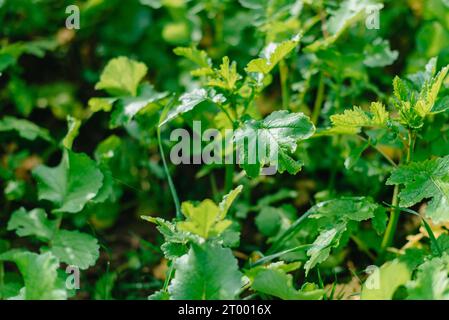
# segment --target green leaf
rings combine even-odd
[[[298,141],[307,139],[312,136],[315,131],[315,127],[308,117],[301,113],[292,113],[284,110],[274,112],[264,119],[257,121],[252,119],[245,122],[243,126],[236,131],[234,137],[239,154],[239,161],[249,177],[257,177],[260,173],[261,168],[266,165],[275,166],[278,172],[282,172],[287,171],[291,174],[296,174],[301,168],[301,163],[294,160],[289,154],[295,152]]]
[[[28,212],[23,208],[21,208],[12,213],[11,217],[8,222],[7,230],[15,230],[17,235],[20,237],[35,236],[44,240],[49,240],[52,238],[56,228],[56,222],[48,219],[46,212],[42,209],[34,209]]]
[[[425,199],[431,199],[426,208],[426,215],[435,223],[437,223],[449,221],[449,156],[438,158],[421,162],[413,162],[407,165],[402,165],[392,172],[391,176],[387,181],[387,185],[405,185],[399,194],[399,205],[403,207],[410,207],[420,202]]]
[[[187,254],[175,260],[175,276],[168,289],[171,299],[178,300],[226,300],[235,299],[241,287],[241,274],[238,270],[237,262],[230,249],[206,242],[201,245],[194,244]]]
[[[340,223],[329,229],[322,231],[318,237],[314,241],[311,248],[307,252],[309,259],[304,266],[306,274],[307,275],[311,269],[315,267],[318,264],[325,261],[330,255],[331,248],[339,246],[339,242],[343,234],[346,229],[346,223]]]
[[[316,52],[328,48],[338,40],[351,26],[355,25],[358,21],[362,21],[367,19],[368,8],[379,12],[383,7],[384,5],[373,0],[361,0],[357,1],[349,0],[341,1],[340,7],[331,11],[331,17],[327,20],[326,27],[330,35],[330,36],[314,42],[304,49],[305,52]]]
[[[408,268],[407,265],[397,260],[393,260],[386,263],[379,268],[372,269],[370,272],[372,272],[363,285],[361,295],[361,300],[391,300],[397,288],[407,283],[407,282],[411,277],[411,273]]]
[[[438,113],[445,109],[444,103],[435,107],[440,89],[449,71],[449,65],[443,68],[438,74],[434,76],[436,68],[436,59],[432,58],[426,66],[425,70],[413,75],[409,76],[410,84],[396,76],[393,82],[395,100],[393,101],[400,114],[400,119],[402,123],[413,129],[418,129],[422,127],[424,123],[424,118],[433,112]]]
[[[361,108],[356,106],[351,110],[345,110],[343,114],[333,115],[331,117],[331,121],[333,126],[330,130],[331,132],[340,133],[350,133],[354,134],[359,132],[362,127],[385,127],[389,119],[389,114],[386,110],[384,105],[379,102],[373,102],[370,106],[370,112],[366,112]]]
[[[280,43],[271,43],[262,51],[261,58],[254,59],[250,61],[245,69],[245,71],[249,73],[252,72],[257,73],[268,74],[280,61],[284,59],[296,48],[300,41],[300,36],[296,36],[291,40],[284,41]]]
[[[158,126],[162,126],[180,115],[187,112],[192,110],[201,103],[205,101],[210,101],[217,104],[221,104],[226,101],[225,97],[221,94],[217,94],[213,89],[208,91],[202,88],[200,89],[196,89],[191,92],[183,94],[179,99],[180,104],[173,109],[169,111],[165,119]]]
[[[163,236],[165,241],[161,248],[164,254],[167,259],[174,259],[187,253],[188,249],[187,244],[190,239],[187,232],[182,231],[177,229],[175,224],[160,218],[156,218],[148,216],[142,216],[141,218],[152,223],[156,224],[158,230]]]
[[[147,68],[145,64],[132,60],[126,57],[119,57],[109,61],[101,74],[100,81],[96,84],[95,89],[100,90],[105,90],[110,94],[114,96],[129,95],[136,96],[137,92],[137,88],[140,82],[145,76],[147,72]]]
[[[25,287],[21,291],[20,295],[14,299],[39,300],[63,300],[67,298],[67,294],[66,291],[60,288],[57,283],[57,269],[59,266],[59,260],[49,252],[39,255],[35,253],[20,251],[9,251],[0,255],[0,260],[15,262],[24,280]]]
[[[76,266],[83,270],[95,265],[95,263],[99,256],[99,247],[97,239],[87,234],[74,231],[60,230],[55,235],[51,243],[51,252],[63,262],[69,265]]]
[[[407,299],[414,300],[449,300],[449,256],[445,254],[441,257],[436,257],[423,263],[417,270],[416,279],[407,283],[406,285],[408,294]]]
[[[255,220],[257,227],[262,234],[266,236],[274,236],[279,230],[281,226],[282,210],[277,208],[271,207],[263,207],[257,216]]]
[[[207,199],[203,201],[197,206],[195,206],[189,202],[182,203],[181,209],[182,213],[186,216],[187,220],[178,222],[177,227],[178,229],[196,234],[206,239],[210,237],[217,236],[219,235],[233,223],[229,220],[225,220],[226,215],[232,203],[235,199],[242,189],[242,185],[238,187],[225,196],[218,207],[212,200]]]
[[[230,63],[229,59],[226,55],[223,59],[219,69],[216,71],[216,75],[208,81],[207,85],[221,88],[227,90],[231,92],[235,90],[236,82],[242,78],[237,72],[237,67],[235,62]]]
[[[447,252],[445,253],[449,254],[449,235],[447,234],[442,234],[438,237],[436,245],[434,242],[431,242],[431,248],[432,254],[436,256],[440,255],[440,252],[439,252],[441,249],[441,252]]]
[[[222,200],[219,204],[219,208],[221,213],[221,218],[224,218],[226,215],[231,206],[243,189],[243,185],[238,185],[235,189],[231,190],[228,194],[224,195]]]
[[[137,114],[148,106],[152,103],[162,99],[166,97],[169,94],[165,92],[157,92],[152,85],[146,83],[139,86],[138,92],[136,97],[123,97],[119,99],[116,104],[115,110],[111,114],[110,126],[113,128],[129,123]]]
[[[56,208],[52,211],[56,213],[64,212],[75,213],[81,211],[89,200],[93,200],[102,186],[103,176],[101,172],[97,167],[96,163],[85,154],[75,153],[66,149],[60,164],[56,167],[52,168],[41,165],[33,170],[33,175],[37,181],[38,185],[38,195],[40,200],[44,199],[52,202]]]
[[[434,114],[443,112],[449,109],[449,96],[445,96],[440,99],[437,100],[431,111]]]
[[[259,292],[286,300],[318,300],[322,298],[324,294],[324,290],[317,289],[313,290],[298,290],[293,287],[293,277],[280,269],[266,269],[258,272],[251,286],[252,289]]]
[[[93,98],[89,99],[88,104],[89,107],[92,112],[96,112],[101,111],[108,112],[112,110],[113,104],[120,98]]]
[[[370,198],[364,197],[341,197],[341,198],[320,202],[308,210],[309,218],[330,220],[331,222],[340,221],[346,222],[351,220],[359,222],[373,218],[377,210],[382,207],[375,203]]]
[[[94,299],[97,300],[111,300],[113,299],[112,295],[112,291],[116,282],[118,276],[116,272],[108,272],[104,274],[100,277],[100,278],[95,284],[95,288]]]
[[[51,142],[53,141],[48,130],[40,127],[31,122],[30,121],[9,116],[6,116],[0,120],[0,132],[9,131],[16,131],[19,135],[21,137],[25,139],[33,141],[37,138],[40,138],[47,141]]]
[[[176,55],[184,57],[194,63],[198,68],[195,70],[191,71],[191,74],[196,76],[205,75],[209,75],[213,74],[211,59],[210,59],[205,51],[192,47],[178,47],[173,50]]]

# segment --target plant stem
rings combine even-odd
[[[400,213],[400,210],[393,208],[398,206],[399,201],[398,200],[399,189],[399,185],[395,185],[393,193],[392,204],[391,212],[389,222],[381,244],[381,248],[379,258],[382,260],[386,250],[393,242],[394,236],[396,232],[398,222]],[[412,155],[416,138],[415,134],[410,130],[408,132],[408,141],[406,159],[405,164],[408,164],[410,162]]]
[[[373,145],[370,143],[369,142],[368,139],[364,138],[363,136],[357,135],[357,137],[364,141],[369,143],[369,147],[370,146],[372,147],[388,161],[393,167],[397,167],[397,164],[384,152],[375,145]]]
[[[163,149],[160,130],[160,126],[157,129],[157,134],[158,142],[165,173],[166,175],[169,186],[170,191],[175,205],[176,212],[176,216],[179,220],[183,217],[182,216],[180,208],[180,203],[179,198],[177,194],[176,189],[170,175],[167,163],[165,158],[165,154]]]
[[[4,299],[3,298],[4,278],[4,266],[3,262],[0,262],[0,300]]]
[[[379,258],[382,259],[384,255],[387,248],[392,244],[397,227],[400,211],[394,208],[391,208],[391,212],[389,220],[386,231],[382,240],[380,253]],[[395,185],[393,192],[392,205],[395,208],[398,204],[399,185]]]
[[[235,120],[233,119],[232,118],[229,113],[223,106],[219,105],[219,107],[224,113],[227,117],[229,121],[230,121],[234,128],[235,124]]]
[[[290,98],[288,84],[288,67],[285,61],[286,60],[281,60],[279,64],[280,77],[281,85],[282,97],[282,101],[283,109],[285,110],[289,110],[290,108]]]
[[[321,113],[322,103],[323,105],[324,93],[325,85],[324,80],[324,76],[322,72],[321,71],[320,76],[319,83],[317,92],[317,96],[315,102],[312,117],[312,121],[316,126],[319,117]]]
[[[232,189],[233,184],[234,166],[233,164],[226,164],[225,167],[225,187],[224,185],[225,194],[228,194]]]

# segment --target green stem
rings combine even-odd
[[[383,257],[388,247],[390,247],[393,242],[395,233],[396,233],[398,221],[399,219],[400,211],[394,207],[397,207],[399,202],[398,196],[399,194],[399,185],[395,185],[394,192],[393,190],[392,207],[389,222],[381,244],[381,248],[380,252],[379,259],[383,259]],[[408,138],[406,159],[405,164],[407,164],[410,162],[414,148],[416,137],[415,133],[410,130],[408,132]]]
[[[177,194],[176,189],[173,182],[169,172],[168,166],[165,158],[165,154],[163,148],[161,137],[160,127],[158,127],[157,131],[157,135],[160,152],[163,163],[164,169],[167,179],[169,186],[170,191],[175,205],[176,212],[176,216],[178,219],[182,219],[182,217],[179,198]]]
[[[168,274],[164,282],[163,289],[161,289],[165,292],[167,292],[170,281],[173,276],[174,270],[174,264],[172,261],[168,271]]]
[[[397,165],[388,155],[375,145],[371,144],[369,140],[363,137],[364,136],[357,135],[357,137],[366,142],[370,144],[368,145],[372,147],[384,157],[393,167],[397,167]]]
[[[288,84],[288,67],[285,61],[286,60],[281,60],[279,64],[280,77],[281,85],[282,97],[282,101],[283,109],[285,110],[289,110],[290,108],[290,98]]]
[[[4,284],[4,266],[3,262],[0,262],[0,300],[4,299],[3,298]]]
[[[215,201],[217,202],[219,201],[219,197],[217,185],[214,173],[211,173],[210,176],[210,181],[212,194]]]
[[[235,126],[235,121],[231,116],[227,110],[223,106],[219,105],[219,108],[224,112],[228,119],[231,123],[233,126],[234,128]]]
[[[382,240],[380,253],[379,258],[382,259],[388,247],[390,247],[393,241],[394,237],[396,231],[399,218],[400,211],[394,208],[398,206],[399,185],[395,185],[393,192],[392,205],[390,216],[386,231]]]
[[[226,164],[225,167],[225,184],[224,188],[225,190],[225,194],[227,194],[232,190],[233,184],[234,166],[233,164]]]
[[[323,105],[324,93],[325,85],[324,80],[324,76],[322,72],[321,71],[319,82],[317,93],[317,96],[315,101],[314,108],[312,116],[312,121],[316,126],[319,117],[321,113],[322,103]]]

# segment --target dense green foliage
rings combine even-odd
[[[131,0],[95,0],[0,0],[0,299],[326,299],[449,299],[449,1],[443,0]],[[218,158],[239,159],[239,163],[172,161],[171,152],[178,144],[170,137],[176,128],[200,137],[207,129],[217,129],[222,140],[231,140],[244,146],[219,149]],[[251,162],[253,151],[245,139],[252,138],[268,148],[267,153]],[[73,3],[79,8],[80,29],[66,28],[66,21],[78,11],[65,11]],[[197,159],[210,141],[186,147]]]

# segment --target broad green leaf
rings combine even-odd
[[[414,300],[449,300],[449,256],[445,254],[441,257],[436,257],[423,263],[422,265],[418,267],[415,280],[408,282],[406,286],[408,294],[407,299]]]
[[[391,300],[398,287],[406,284],[411,277],[411,273],[408,268],[407,265],[397,260],[393,260],[386,263],[379,268],[373,268],[370,275],[365,282],[362,288],[361,296],[361,300]]]
[[[80,120],[70,116],[67,117],[68,127],[68,131],[62,142],[63,146],[68,149],[71,149],[74,139],[78,136],[79,132],[79,129],[81,125],[81,121]]]
[[[270,43],[262,52],[261,57],[250,61],[245,69],[245,71],[249,73],[252,72],[257,73],[268,74],[279,62],[285,58],[296,48],[300,41],[300,36],[296,36],[291,40],[284,41],[280,43]]]
[[[114,96],[118,96],[127,95],[136,96],[139,83],[145,76],[147,72],[147,68],[145,64],[132,60],[126,57],[119,57],[109,61],[101,74],[100,81],[96,84],[95,89],[100,90],[104,90]]]
[[[74,231],[60,230],[55,235],[51,243],[51,252],[63,262],[69,265],[76,266],[83,270],[95,265],[95,263],[99,256],[99,247],[97,239],[87,234]]]
[[[52,168],[41,165],[33,170],[33,175],[37,181],[38,185],[38,195],[40,200],[44,199],[50,201],[54,204],[55,208],[52,212],[64,212],[75,213],[81,211],[89,200],[93,200],[102,186],[103,176],[101,172],[97,167],[96,163],[85,154],[75,153],[66,149],[60,164],[56,167]]]
[[[0,255],[0,260],[15,262],[23,278],[25,286],[21,291],[20,295],[14,299],[39,300],[63,300],[67,298],[67,294],[66,291],[60,288],[57,283],[57,269],[59,266],[59,260],[49,252],[40,255],[31,252],[17,251],[9,251]]]
[[[346,223],[342,222],[329,229],[322,231],[313,243],[311,248],[307,252],[309,259],[304,266],[306,274],[307,275],[311,269],[315,267],[318,264],[325,261],[330,255],[331,248],[336,247],[339,245],[340,238],[346,229]]]
[[[15,230],[17,235],[20,237],[35,236],[44,240],[49,240],[52,238],[56,228],[56,222],[48,219],[46,212],[42,209],[34,209],[28,212],[23,208],[21,208],[12,213],[11,217],[8,222],[7,230]]]
[[[275,166],[278,172],[282,172],[287,171],[291,174],[296,174],[301,168],[301,163],[293,159],[289,154],[295,152],[298,141],[307,139],[312,136],[315,131],[315,127],[308,117],[301,113],[291,113],[285,110],[274,112],[264,119],[257,121],[252,119],[245,122],[242,127],[235,132],[234,139],[236,143],[239,157],[239,162],[249,177],[257,177],[260,173],[261,168],[266,165]]]
[[[195,206],[189,202],[182,203],[181,210],[186,217],[186,221],[181,221],[176,224],[178,229],[196,234],[206,239],[214,236],[218,236],[232,224],[232,221],[225,219],[228,210],[235,199],[242,189],[242,185],[238,187],[225,196],[225,197],[218,207],[212,200],[207,199],[203,201],[197,206]]]
[[[205,51],[192,47],[178,47],[173,50],[176,55],[184,57],[194,63],[198,68],[190,72],[192,75],[197,76],[205,75],[209,75],[213,74],[212,64],[210,59]]]
[[[399,194],[399,205],[405,207],[410,207],[420,202],[425,199],[431,199],[426,208],[426,215],[435,223],[445,222],[449,221],[449,156],[438,158],[421,162],[413,162],[407,165],[403,165],[393,171],[390,177],[387,181],[387,185],[405,185]]]
[[[298,290],[293,287],[293,277],[280,269],[265,269],[257,273],[251,286],[253,290],[266,294],[280,298],[284,300],[320,300],[324,294],[324,290],[317,289],[311,290]]]
[[[342,132],[355,133],[359,132],[362,127],[385,127],[389,119],[389,114],[385,107],[382,103],[378,102],[373,102],[370,106],[370,112],[366,112],[361,108],[356,106],[351,110],[345,110],[343,114],[333,115],[331,116],[331,120],[333,127],[329,130],[337,132]]]
[[[222,94],[218,94],[213,90],[207,91],[201,88],[202,89],[196,89],[191,92],[183,94],[179,99],[180,104],[169,112],[166,117],[158,126],[162,126],[177,117],[181,114],[185,113],[192,110],[201,103],[205,101],[210,101],[217,104],[222,104],[227,100]]]
[[[364,197],[340,197],[342,198],[320,202],[308,210],[309,218],[318,219],[326,219],[332,222],[339,221],[346,222],[351,220],[359,222],[373,218],[377,210],[382,207],[375,203],[370,198]]]
[[[201,245],[193,244],[191,248],[187,254],[175,260],[175,276],[168,289],[171,299],[178,300],[228,300],[237,298],[237,294],[242,284],[241,279],[242,275],[238,270],[237,262],[230,249],[206,242]]]
[[[278,208],[270,207],[267,206],[262,208],[262,209],[257,216],[255,220],[256,225],[259,230],[263,235],[268,236],[274,236],[279,230],[281,226],[282,220],[282,210]]]
[[[28,140],[35,140],[37,137],[50,142],[53,141],[48,130],[40,127],[29,121],[24,119],[20,119],[10,116],[6,116],[0,120],[0,132],[7,131],[16,131],[19,135],[21,137]]]
[[[146,83],[139,86],[138,92],[136,97],[123,97],[118,100],[114,109],[111,115],[110,125],[112,128],[129,123],[137,114],[148,106],[152,103],[162,99],[166,97],[168,93],[164,92],[157,92],[152,85]]]

